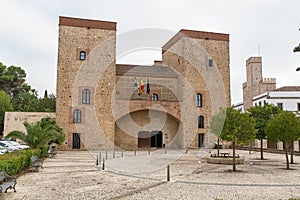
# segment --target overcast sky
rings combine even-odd
[[[0,61],[7,66],[13,65],[22,67],[27,72],[27,81],[31,86],[39,91],[39,95],[43,95],[45,88],[50,93],[56,93],[56,78],[58,31],[58,22],[59,16],[64,16],[112,21],[117,22],[118,34],[139,29],[149,28],[169,30],[175,33],[182,29],[189,29],[202,31],[226,33],[230,34],[230,59],[232,104],[242,101],[242,83],[246,81],[245,62],[248,57],[261,55],[263,59],[263,78],[277,78],[277,87],[300,85],[300,73],[294,70],[300,66],[300,53],[293,53],[293,48],[300,43],[300,16],[299,12],[300,6],[300,0],[208,0],[153,0],[149,1],[133,0],[112,0],[108,1],[90,0],[53,0],[49,1],[23,0],[2,0],[0,16]],[[140,56],[144,52],[139,52],[138,56],[129,56],[121,59],[116,63],[128,61],[133,64],[152,64],[154,60],[161,59],[160,50],[150,52],[145,50],[145,56]]]

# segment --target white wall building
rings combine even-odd
[[[294,113],[299,117],[300,117],[300,86],[285,86],[272,91],[269,91],[256,96],[252,98],[253,106],[262,106],[266,103],[274,105],[279,107],[280,109],[293,112]]]

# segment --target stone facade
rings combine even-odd
[[[57,124],[64,129],[67,135],[66,148],[71,149],[100,149],[117,148],[126,149],[167,147],[168,148],[181,148],[207,146],[215,141],[215,136],[209,133],[209,123],[211,116],[221,108],[230,106],[229,38],[228,34],[213,33],[187,30],[182,30],[167,42],[162,48],[162,61],[157,61],[151,66],[124,65],[116,64],[116,23],[93,20],[60,17],[57,77]],[[139,95],[135,83],[141,84],[143,80],[145,91]],[[150,92],[146,92],[149,83]]]

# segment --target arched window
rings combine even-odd
[[[80,51],[80,60],[86,60],[86,52],[84,51]]]
[[[81,110],[77,109],[76,108],[73,112],[73,123],[81,123]]]
[[[158,101],[158,95],[155,93],[153,93],[151,97],[151,100],[154,101]]]
[[[82,92],[82,104],[90,104],[90,90],[86,89],[85,88]]]
[[[196,95],[196,107],[202,107],[202,94],[198,93]]]
[[[199,117],[198,115],[198,128],[204,128],[204,116],[200,115]]]

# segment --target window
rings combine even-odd
[[[204,128],[204,116],[200,115],[199,117],[198,115],[198,128]]]
[[[202,95],[199,93],[197,93],[196,96],[196,107],[202,107]]]
[[[211,59],[209,59],[208,62],[209,67],[213,67],[213,60]]]
[[[151,100],[154,101],[158,101],[158,96],[155,92],[153,95],[152,93]]]
[[[76,108],[73,112],[73,123],[81,123],[81,110],[77,109]]]
[[[278,106],[280,110],[283,110],[283,103],[277,103],[277,107]]]
[[[80,60],[86,60],[86,52],[84,51],[80,51]]]
[[[90,104],[90,90],[86,89],[85,88],[82,92],[82,104]]]
[[[297,103],[297,111],[300,111],[300,103]]]

